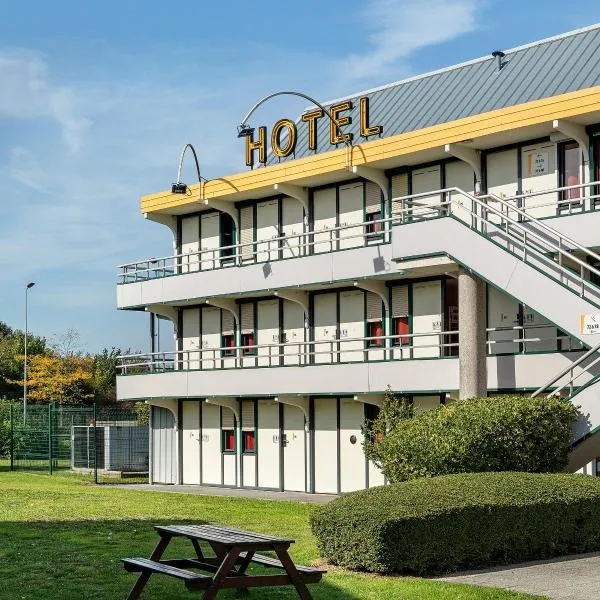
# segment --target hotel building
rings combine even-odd
[[[308,108],[294,119],[282,119],[270,127],[241,128],[240,152],[249,167],[243,172],[144,196],[140,208],[145,217],[172,230],[174,255],[120,266],[117,293],[118,308],[150,313],[152,348],[149,354],[122,357],[117,385],[119,401],[147,401],[151,407],[151,482],[254,488],[336,494],[385,483],[381,472],[365,459],[361,442],[363,421],[377,413],[387,388],[411,400],[417,413],[454,400],[478,395],[554,393],[571,397],[583,414],[574,431],[570,470],[595,471],[600,448],[595,434],[600,422],[600,335],[600,253],[600,132],[600,26],[593,26]],[[158,349],[154,329],[157,318],[173,323],[174,347]]]

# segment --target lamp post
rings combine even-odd
[[[27,356],[28,328],[28,293],[31,288],[35,285],[35,282],[31,282],[26,285],[25,292],[25,320],[24,343],[24,380],[23,403],[23,420],[25,421],[26,417],[27,407]]]
[[[184,147],[181,153],[179,162],[176,182],[172,184],[171,191],[174,194],[186,194],[188,188],[186,184],[181,182],[181,175],[184,157],[187,150],[189,148],[193,155],[195,163],[199,185],[199,198],[202,199],[202,180],[206,181],[206,178],[201,177],[199,161],[194,146],[188,142]]]
[[[327,115],[331,122],[342,134],[342,139],[347,149],[347,163],[348,161],[348,154],[351,150],[352,144],[348,137],[327,108],[315,99],[303,93],[294,91],[279,91],[266,96],[257,102],[248,112],[237,127],[239,138],[253,136],[254,128],[247,124],[248,120],[257,109],[265,102],[272,98],[283,95],[288,95],[297,96],[305,99],[318,107]]]

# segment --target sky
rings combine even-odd
[[[112,347],[144,351],[149,349],[148,314],[116,310],[116,277],[119,264],[173,253],[170,230],[144,219],[139,210],[139,196],[168,188],[175,178],[180,151],[186,142],[195,144],[204,177],[213,178],[245,170],[243,142],[235,136],[235,127],[255,101],[276,90],[295,89],[324,101],[481,56],[600,22],[600,3],[585,0],[526,2],[519,0],[305,0],[298,2],[230,0],[226,2],[131,0],[82,1],[78,0],[5,0],[0,3],[0,320],[23,329],[25,284],[37,282],[29,294],[29,330],[52,339],[71,329],[79,332],[81,350],[93,352]],[[307,103],[297,98],[282,97],[265,104],[255,118],[265,123],[299,114]],[[184,179],[194,182],[192,164],[186,164]],[[170,349],[166,323],[162,333],[164,350]]]

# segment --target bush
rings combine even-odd
[[[426,478],[351,493],[317,509],[311,516],[311,525],[322,555],[334,564],[350,569],[389,573],[431,574],[539,559],[600,549],[600,481],[590,477],[568,474],[479,473]]]
[[[400,482],[416,477],[472,472],[506,471],[555,472],[563,470],[568,461],[568,451],[573,425],[577,417],[577,409],[571,402],[558,398],[538,398],[505,396],[457,401],[412,418],[408,414],[403,400],[387,394],[379,419],[368,425],[365,438],[365,454],[378,465],[390,482]]]

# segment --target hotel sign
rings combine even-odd
[[[351,124],[356,115],[351,114],[355,108],[352,101],[346,100],[329,107],[332,119],[327,116],[322,109],[318,108],[301,114],[299,126],[292,120],[285,118],[278,120],[271,129],[270,138],[272,152],[279,158],[284,158],[293,154],[296,149],[298,134],[298,126],[306,127],[308,133],[307,138],[307,146],[309,150],[317,151],[318,142],[317,135],[317,125],[319,120],[325,117],[329,122],[329,145],[336,146],[341,143],[351,143],[353,139],[353,133],[342,133],[339,129]],[[257,139],[253,134],[245,137],[245,147],[246,165],[252,167],[255,162],[255,156],[258,155],[258,162],[265,164],[267,160],[267,129],[264,125],[257,129]],[[384,128],[380,125],[371,125],[369,115],[369,97],[360,97],[358,104],[359,134],[363,139],[382,134]]]

